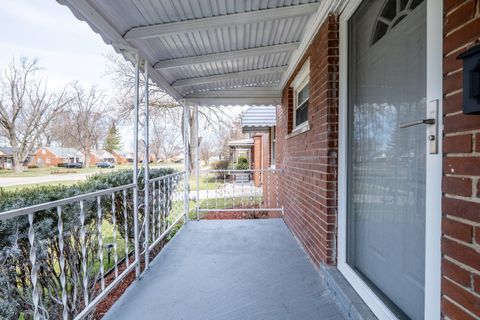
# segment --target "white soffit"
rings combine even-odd
[[[133,60],[135,51],[154,68],[150,73],[151,77],[176,100],[194,104],[223,105],[249,104],[256,105],[271,105],[280,103],[281,88],[289,72],[294,69],[299,57],[311,40],[319,22],[327,15],[322,13],[336,1],[324,0],[248,0],[243,1],[225,0],[89,0],[56,0],[68,7],[78,19],[86,21],[94,31],[100,34],[105,42],[112,45],[128,59]]]

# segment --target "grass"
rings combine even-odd
[[[22,173],[17,173],[12,170],[0,170],[0,178],[28,177],[37,177],[50,175],[58,173],[65,174],[74,174],[85,173],[83,174],[102,172],[109,172],[113,169],[104,169],[95,167],[79,168],[72,168],[50,167],[46,167],[44,168],[26,168]],[[131,165],[120,165],[112,170],[115,170],[131,168]]]
[[[67,180],[65,181],[55,181],[40,183],[36,183],[19,185],[0,187],[3,191],[14,191],[18,190],[23,189],[33,188],[41,186],[51,186],[56,185],[71,186],[78,182],[80,180]]]
[[[219,186],[223,184],[223,178],[220,182],[220,179],[216,179],[218,180],[216,181],[215,177],[211,176],[208,177],[208,182],[206,176],[200,176],[199,181],[199,186],[198,190],[214,190],[218,188]],[[190,186],[190,191],[196,191],[197,189],[196,179],[195,176],[191,176],[189,180]]]
[[[12,170],[0,170],[0,178],[28,177],[35,177],[46,176],[51,175],[56,173],[67,174],[78,174],[82,173],[86,174],[91,173],[102,173],[125,169],[130,169],[133,167],[132,164],[124,164],[120,165],[116,165],[114,169],[104,168],[97,168],[96,166],[92,166],[85,168],[67,168],[55,167],[33,168],[25,168],[22,173],[17,173]],[[159,164],[151,164],[149,168],[173,168],[177,170],[183,170],[183,164],[173,163],[163,163]]]
[[[113,235],[114,231],[113,224],[106,220],[102,221],[102,238],[104,249],[103,255],[104,267],[105,272],[114,266],[114,249],[112,246],[111,251],[110,258],[110,264],[108,258],[108,251],[106,247],[107,244],[114,244],[114,239]],[[117,228],[124,227],[117,224],[116,240],[117,244],[117,253],[118,261],[125,257],[125,241]],[[129,243],[129,251],[133,250],[133,244],[131,240]]]

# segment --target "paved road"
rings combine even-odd
[[[34,184],[38,184],[59,181],[73,181],[84,180],[90,175],[95,174],[91,172],[89,173],[63,174],[54,174],[42,176],[34,177],[14,177],[0,178],[0,187],[4,187],[22,185]]]

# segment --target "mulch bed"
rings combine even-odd
[[[100,320],[109,310],[113,305],[122,295],[125,291],[136,279],[135,273],[135,269],[133,269],[103,300],[97,305],[91,319]],[[166,244],[168,241],[164,238],[150,253],[150,262],[154,259]],[[105,287],[115,280],[115,275],[113,270],[108,273],[105,279]],[[118,273],[121,274],[126,268],[125,262],[122,262],[118,268]],[[143,273],[144,267],[144,255],[141,255],[141,269]],[[131,264],[134,260],[134,254],[131,254],[129,258]]]
[[[281,212],[277,211],[264,211],[258,210],[260,211],[247,211],[249,212],[241,211],[229,211],[231,212],[214,211],[205,213],[202,215],[202,219],[209,220],[227,220],[250,219],[260,219],[277,218],[281,218]]]

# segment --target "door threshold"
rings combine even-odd
[[[320,275],[324,283],[334,296],[337,304],[345,315],[347,319],[358,320],[367,320],[378,319],[355,290],[348,282],[337,268],[320,265]]]

